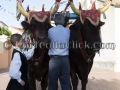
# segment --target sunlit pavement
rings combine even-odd
[[[94,67],[89,75],[89,78],[87,86],[87,90],[120,90],[120,73],[115,72],[107,70],[95,68]],[[10,78],[9,79],[8,73],[8,69],[4,69],[0,70],[0,90],[6,90],[6,87],[8,83]],[[81,83],[79,82],[78,90],[81,90]],[[59,90],[61,90],[60,87],[59,85]],[[38,83],[37,83],[38,85],[40,84]],[[40,88],[39,90],[41,90]]]

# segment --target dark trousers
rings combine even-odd
[[[57,86],[57,82],[59,78],[59,80],[61,85],[62,90],[70,90],[70,68],[69,61],[68,57],[53,57],[55,58],[51,58],[49,64],[49,84],[48,82],[49,86],[48,84],[48,90],[56,90]]]

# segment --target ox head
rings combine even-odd
[[[28,12],[24,10],[21,3],[19,2],[17,2],[17,7],[21,14],[26,17],[28,21],[27,22],[23,21],[25,22],[22,22],[22,25],[24,28],[29,27],[29,29],[31,32],[32,36],[34,39],[34,40],[38,42],[38,44],[42,42],[42,43],[47,42],[48,38],[47,40],[47,31],[51,26],[50,22],[51,20],[51,15],[56,13],[59,7],[59,4],[60,0],[56,0],[54,7],[52,7],[49,11],[45,11],[43,6],[42,11],[32,11]]]
[[[48,19],[45,20],[44,23],[37,21],[33,18],[32,18],[30,23],[29,23],[26,21],[21,22],[22,27],[23,25],[24,30],[29,30],[31,35],[31,39],[33,40],[33,38],[36,42],[36,44],[40,45],[40,42],[42,44],[43,42],[43,44],[48,42],[47,33],[48,30],[51,26],[51,24],[50,24]]]
[[[70,0],[70,5],[74,13],[77,13],[75,14],[79,15],[79,17],[81,18],[77,19],[76,20],[70,28],[70,29],[74,30],[77,29],[75,30],[80,30],[80,32],[82,36],[83,42],[88,53],[89,54],[90,54],[95,51],[99,51],[101,47],[101,39],[100,28],[103,24],[104,26],[104,22],[101,22],[100,19],[100,15],[103,13],[110,7],[111,1],[103,7],[98,9],[95,8],[95,5],[92,5],[91,10],[80,10],[82,9],[80,5],[78,10],[77,8],[76,8],[73,3],[73,0]]]
[[[96,26],[95,26],[92,24],[91,23],[88,19],[85,19],[83,26],[81,29],[82,38],[84,42],[83,42],[85,46],[85,48],[86,48],[88,53],[90,54],[94,51],[99,51],[101,47],[101,41],[102,43],[101,39],[101,36],[100,27],[106,23],[99,21],[99,24]]]

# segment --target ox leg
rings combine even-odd
[[[88,80],[87,76],[86,78],[83,78],[81,82],[82,84],[82,90],[86,90],[86,85],[88,81]]]
[[[29,84],[29,90],[36,90],[36,79],[34,77],[32,70],[29,70],[29,78],[28,76]]]
[[[56,84],[56,90],[60,90],[58,88],[58,81]]]
[[[93,64],[93,60],[91,58],[92,61],[90,63],[86,63],[84,67],[85,71],[84,69],[82,79],[81,81],[82,85],[82,90],[86,90],[86,86],[88,82],[88,76],[91,70]]]
[[[46,89],[48,85],[48,70],[45,75],[43,77],[41,83],[42,90],[46,90]]]
[[[86,85],[88,82],[88,77],[90,70],[90,63],[84,63],[83,67],[84,69],[82,79],[81,81],[82,85],[82,90],[86,90]]]
[[[83,76],[81,82],[82,84],[82,90],[86,90],[86,86],[88,82],[88,76],[91,70],[93,63],[93,59],[90,64],[89,62],[86,66],[86,70],[84,70],[88,72],[84,72],[84,78]]]
[[[71,64],[71,80],[72,82],[73,90],[77,90],[78,82],[78,78],[76,74],[76,70],[73,64]]]

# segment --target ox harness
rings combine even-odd
[[[82,24],[84,24],[84,20],[87,18],[91,23],[92,24],[95,26],[97,26],[99,24],[100,16],[100,12],[97,10],[80,10],[80,20]],[[88,55],[83,44],[81,44],[81,47],[83,48],[80,49],[83,57],[85,60],[90,61],[90,57],[93,55]],[[79,32],[78,42],[81,43],[83,43],[82,36],[81,37],[81,32]]]
[[[32,60],[35,60],[36,61],[35,65],[37,65],[37,61],[38,63],[42,63],[43,58],[46,50],[46,48],[42,49],[41,53],[37,59],[33,57],[35,56],[33,54]]]
[[[91,62],[90,57],[93,55],[88,55],[85,49],[82,38],[81,33],[82,32],[79,32],[78,41],[78,43],[82,43],[80,49],[80,50],[82,54],[83,58],[89,62]]]
[[[29,50],[27,49],[31,48],[31,43],[32,45],[30,34],[31,34],[30,30],[25,30],[22,35],[23,48],[25,50]]]
[[[31,37],[31,33],[30,30],[25,30],[23,34],[22,35],[23,46],[23,50],[29,50],[31,48],[31,44],[35,44],[36,46],[36,43],[31,42],[33,41],[32,38],[34,37]],[[45,47],[44,50],[43,48],[38,58],[37,59],[33,57],[35,56],[33,54],[32,60],[34,60],[40,63],[42,62],[46,49]],[[34,64],[37,65],[37,63]]]

